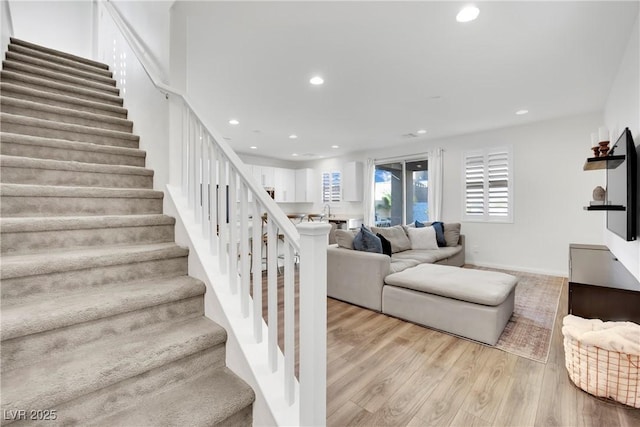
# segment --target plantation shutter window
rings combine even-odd
[[[322,203],[335,202],[341,202],[341,172],[337,171],[330,172],[322,172]]]
[[[472,221],[513,222],[513,188],[511,150],[507,148],[495,148],[466,153],[464,157],[464,181],[465,185],[464,196],[464,220]]]

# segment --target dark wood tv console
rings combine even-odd
[[[569,258],[569,285],[568,308],[569,313],[584,318],[596,318],[606,321],[631,321],[640,324],[640,283],[609,250],[606,246],[596,245],[571,244]]]

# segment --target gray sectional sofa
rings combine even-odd
[[[450,224],[454,230],[457,226],[458,233],[449,234],[450,243],[457,237],[457,244],[436,249],[412,249],[397,239],[391,241],[393,253],[390,257],[383,254],[359,251],[352,249],[348,234],[355,235],[352,231],[336,230],[336,236],[337,243],[329,246],[327,253],[327,296],[377,311],[382,311],[382,292],[385,278],[390,274],[400,272],[423,263],[433,263],[459,267],[463,266],[465,262],[465,240],[464,235],[459,234],[460,224]],[[373,232],[389,235],[395,230],[371,227]],[[401,230],[400,226],[395,226],[396,230]]]
[[[395,226],[393,230],[372,228],[373,233],[379,233],[391,240],[392,256],[352,249],[353,233],[341,230],[336,231],[336,243],[327,248],[327,292],[330,297],[430,327],[442,330],[493,345],[497,342],[513,311],[517,278],[503,273],[457,268],[465,265],[465,237],[460,232],[460,224],[449,224],[449,234],[445,223],[447,246],[431,249],[412,249],[412,243],[407,244],[399,231],[407,233],[407,227]]]

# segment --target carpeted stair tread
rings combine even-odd
[[[175,219],[169,216],[160,214],[151,215],[122,215],[59,217],[7,218],[0,218],[0,233],[23,232],[54,231],[94,229],[120,227],[153,226],[162,225],[175,225]]]
[[[175,224],[174,218],[159,214],[157,215],[122,215],[104,216],[32,217],[0,218],[0,250],[3,256],[21,254],[50,252],[55,250],[120,245],[135,245],[173,242],[175,238],[174,228]]]
[[[251,417],[247,420],[230,420],[229,418],[251,405],[255,399],[255,394],[251,388],[227,368],[223,367],[205,375],[200,376],[188,381],[166,389],[155,395],[150,396],[130,409],[101,418],[96,419],[88,425],[97,426],[165,426],[169,425],[182,426],[251,425]]]
[[[19,85],[33,88],[38,90],[74,96],[92,101],[98,101],[109,104],[119,106],[123,106],[123,101],[121,97],[92,89],[75,86],[71,86],[64,83],[42,78],[32,76],[8,70],[2,70],[0,73],[0,81],[13,83]]]
[[[52,120],[57,122],[74,124],[114,130],[125,132],[131,132],[133,127],[133,122],[125,119],[67,108],[26,100],[24,100],[4,95],[0,97],[0,104],[3,112],[16,115],[15,110],[19,111],[19,114],[45,120]]]
[[[75,66],[69,66],[35,57],[16,52],[7,51],[5,57],[8,60],[16,62],[22,62],[32,66],[70,75],[112,86],[116,86],[116,81],[111,77],[80,69]]]
[[[10,255],[3,256],[2,265],[0,269],[0,279],[8,279],[12,278],[47,274],[115,265],[131,264],[153,260],[188,256],[188,250],[171,242],[169,243],[161,243],[141,245],[120,245],[103,247],[62,250],[50,253]]]
[[[52,408],[81,396],[142,374],[168,363],[176,361],[206,349],[224,344],[226,340],[226,331],[210,320],[201,317],[167,325],[163,324],[126,335],[104,340],[101,345],[66,354],[57,358],[44,359],[41,363],[4,372],[2,376],[3,411],[30,408]]]
[[[163,192],[149,189],[122,189],[118,188],[84,187],[57,186],[37,185],[8,184],[0,183],[0,196],[19,197],[45,197],[62,198],[66,197],[73,198],[127,198],[150,199],[161,199],[165,196]]]
[[[32,128],[36,128],[48,133],[53,133],[57,132],[62,133],[71,140],[80,140],[80,142],[91,142],[92,137],[102,137],[108,139],[112,139],[115,141],[122,141],[123,144],[136,145],[136,147],[126,147],[129,148],[137,148],[139,141],[139,136],[131,133],[73,124],[61,123],[54,121],[4,113],[0,113],[0,122],[4,128],[8,125],[14,124]],[[44,136],[42,135],[33,135],[36,136]]]
[[[25,304],[13,304],[2,307],[2,322],[1,339],[6,340],[69,326],[75,324],[113,316],[204,294],[206,286],[200,281],[186,275],[173,278],[164,278],[135,283],[122,283],[70,294],[64,294],[57,298],[46,298],[30,301]]]
[[[97,102],[66,95],[34,89],[29,87],[7,82],[0,82],[0,93],[4,97],[8,97],[28,100],[54,106],[58,106],[78,111],[84,111],[101,115],[115,117],[121,119],[126,119],[128,115],[127,109],[115,105]]]
[[[26,157],[14,156],[0,155],[0,166],[4,168],[23,168],[53,170],[65,171],[86,172],[105,174],[132,175],[137,175],[153,177],[155,171],[141,167],[121,165],[110,165],[86,163],[59,160],[39,159],[35,159]],[[1,181],[3,176],[0,176]]]
[[[53,81],[105,93],[112,95],[118,96],[120,92],[116,86],[105,84],[84,78],[74,76],[65,73],[33,66],[28,64],[11,60],[4,60],[2,63],[3,70],[18,72],[28,75],[34,76],[46,80]]]
[[[44,60],[48,62],[55,63],[70,67],[74,67],[81,70],[110,78],[112,78],[113,74],[109,69],[101,68],[64,58],[64,57],[54,55],[37,50],[28,47],[15,44],[9,44],[8,48],[8,52],[13,52],[34,58]]]
[[[44,53],[54,56],[64,58],[71,61],[88,65],[100,69],[109,70],[109,65],[96,61],[53,49],[17,38],[11,36],[10,41],[11,45],[21,46]]]
[[[67,159],[75,161],[82,162],[79,158],[88,158],[87,163],[93,163],[112,164],[108,159],[115,158],[131,158],[130,163],[143,165],[146,157],[146,152],[142,150],[135,148],[112,146],[87,142],[72,141],[27,135],[0,132],[0,152],[4,153],[9,151],[5,146],[12,144],[33,147],[47,148],[51,150],[40,154],[44,156],[50,153],[54,160],[58,160]],[[12,155],[20,155],[20,149],[11,150]],[[74,155],[65,154],[71,151]]]

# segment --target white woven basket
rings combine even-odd
[[[610,351],[594,346],[584,344],[570,336],[564,335],[565,363],[570,378],[576,386],[593,395],[600,397],[609,398],[629,406],[640,408],[640,356]]]

